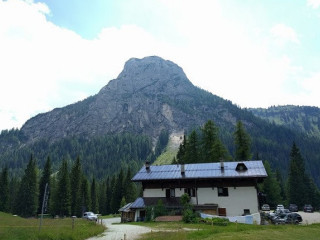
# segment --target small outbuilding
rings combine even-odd
[[[135,210],[134,210],[130,208],[132,204],[133,203],[129,203],[127,204],[118,210],[120,212],[121,216],[121,223],[129,222],[133,222],[135,219]]]

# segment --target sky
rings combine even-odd
[[[243,108],[285,105],[304,105],[320,107],[320,0],[259,0],[119,0],[115,1],[109,0],[0,0],[0,130],[15,128],[19,128],[29,119],[38,114],[82,100],[96,93],[111,80],[116,78],[121,72],[126,61],[133,57],[140,58],[156,55],[179,64],[193,84],[225,99],[231,100],[235,104]]]

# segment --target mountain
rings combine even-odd
[[[229,102],[193,86],[180,67],[173,63],[154,56],[141,59],[134,58],[127,61],[118,78],[111,81],[97,94],[77,103],[45,113],[37,115],[26,122],[20,130],[27,138],[28,143],[43,139],[54,141],[70,136],[77,136],[81,135],[90,136],[102,135],[109,133],[131,132],[150,136],[155,140],[163,128],[171,132],[189,129],[202,124],[209,118],[213,118],[221,124],[234,124],[237,118],[229,111],[241,111]]]
[[[234,152],[233,133],[237,121],[241,119],[252,139],[252,151],[254,155],[270,162],[272,167],[279,169],[285,177],[286,175],[290,150],[294,140],[298,144],[306,161],[306,168],[312,175],[320,187],[320,156],[318,148],[320,140],[312,138],[305,134],[289,128],[276,125],[253,115],[249,110],[240,108],[231,102],[199,88],[193,85],[186,76],[181,67],[170,61],[165,60],[159,57],[154,56],[141,59],[133,58],[126,62],[123,70],[116,79],[112,80],[95,95],[79,102],[38,115],[28,120],[20,130],[3,131],[0,137],[0,164],[10,164],[10,168],[22,168],[28,160],[28,154],[33,153],[41,165],[49,154],[52,158],[56,168],[62,157],[68,156],[75,160],[76,155],[80,155],[84,161],[86,172],[92,174],[99,170],[99,177],[113,173],[119,168],[127,164],[132,158],[137,166],[147,159],[153,159],[157,156],[152,155],[152,150],[156,145],[158,137],[163,130],[168,131],[170,138],[179,137],[202,125],[209,120],[213,120],[219,128],[222,141],[227,147],[232,156]]]
[[[320,108],[307,106],[298,106],[288,105],[286,106],[276,106],[270,107],[266,109],[260,108],[251,108],[247,110],[251,111],[255,115],[270,122],[278,125],[287,127],[294,130],[297,130],[310,136],[320,138]]]

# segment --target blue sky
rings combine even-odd
[[[2,94],[0,96],[0,130],[22,126],[25,121],[39,113],[44,112],[76,102],[96,93],[112,79],[116,78],[129,58],[134,57],[141,58],[146,56],[155,55],[173,61],[182,67],[193,84],[231,101],[242,107],[266,107],[285,104],[320,106],[319,88],[320,78],[320,0],[277,1],[273,0],[258,1],[254,0],[201,0],[197,1],[189,0],[81,0],[44,0],[0,0],[0,74]]]

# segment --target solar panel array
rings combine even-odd
[[[195,179],[218,178],[246,178],[250,177],[261,178],[267,177],[267,174],[263,165],[262,161],[258,160],[258,161],[229,162],[223,162],[224,167],[222,171],[221,167],[221,163],[209,163],[187,164],[184,165],[185,169],[185,173],[183,175],[181,172],[181,164],[168,165],[154,166],[150,166],[148,170],[143,166],[138,173],[133,177],[132,181],[158,180],[183,179]],[[239,163],[241,164],[244,163],[248,170],[241,171],[237,171],[236,168]]]

